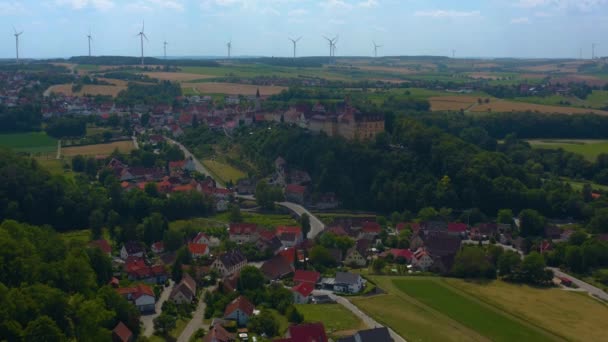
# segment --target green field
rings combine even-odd
[[[552,341],[556,339],[540,330],[516,319],[515,317],[494,308],[456,291],[437,280],[421,278],[423,279],[394,280],[396,287],[400,290],[424,304],[436,310],[467,327],[494,341]]]
[[[583,108],[589,108],[600,109],[608,107],[608,91],[602,90],[595,90],[585,99],[580,99],[574,96],[567,96],[555,95],[543,97],[539,96],[521,97],[515,98],[514,100],[521,102],[568,107]],[[566,101],[570,103],[570,105],[563,105]]]
[[[18,152],[25,152],[35,154],[44,154],[55,153],[57,149],[57,140],[47,135],[43,132],[30,132],[28,133],[0,134],[0,146],[8,147]]]
[[[367,328],[362,321],[342,305],[338,304],[325,304],[321,305],[313,304],[300,304],[295,306],[299,312],[303,314],[305,322],[313,323],[322,321],[328,334],[335,336],[342,336],[352,334],[352,331],[365,329]]]
[[[479,341],[496,340],[545,341],[549,340],[604,341],[607,336],[602,327],[604,318],[608,316],[608,306],[593,299],[584,293],[564,291],[556,288],[542,289],[496,281],[483,283],[471,282],[450,278],[368,276],[379,286],[388,293],[384,295],[352,298],[352,302],[379,322],[389,326],[409,341]]]
[[[221,182],[225,184],[230,181],[236,183],[240,179],[248,177],[244,172],[230,165],[214,160],[207,159],[202,161],[202,164],[215,176],[221,180]]]
[[[263,214],[248,212],[242,212],[243,222],[252,223],[262,226],[266,227],[289,226],[297,226],[300,224],[289,215],[283,214]],[[228,223],[230,222],[229,213],[225,212],[211,217],[211,219]]]
[[[562,149],[566,151],[579,154],[583,156],[588,160],[594,162],[597,158],[597,156],[603,153],[608,153],[608,140],[579,140],[573,139],[569,140],[565,139],[537,139],[535,140],[527,140],[533,148],[546,149]]]

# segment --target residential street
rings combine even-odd
[[[164,302],[168,299],[171,292],[174,286],[174,282],[169,279],[170,285],[163,290],[160,297],[157,301],[155,305],[155,313],[150,315],[142,315],[140,319],[143,325],[143,336],[147,337],[151,336],[154,332],[153,320],[160,315],[162,311],[161,309]]]
[[[197,171],[206,175],[213,177],[209,170],[205,168],[203,164],[184,146],[178,142],[167,137],[166,138],[169,143],[177,145],[184,153],[186,157],[187,158],[192,157],[193,160]],[[216,186],[219,188],[225,188],[218,179],[213,178],[216,182]]]
[[[191,320],[184,329],[178,338],[176,342],[188,342],[193,334],[199,329],[203,328],[208,331],[209,325],[203,323],[204,314],[206,307],[204,300],[204,296],[207,291],[215,291],[215,286],[210,288],[206,288],[200,295],[199,302]]]
[[[340,304],[346,308],[362,320],[369,328],[384,327],[372,318],[363,312],[357,307],[344,297],[337,296],[330,291],[322,290],[315,290],[312,295],[328,295],[339,304]],[[405,342],[407,341],[395,332],[389,327],[387,327],[391,336],[395,342]],[[318,305],[316,304],[309,304],[312,305]]]
[[[310,219],[311,230],[308,234],[308,239],[313,239],[320,233],[325,229],[325,224],[321,221],[315,216],[302,206],[298,204],[290,202],[278,202],[277,204],[281,206],[285,207],[293,211],[300,216],[305,213],[309,215]]]
[[[585,290],[590,294],[599,298],[603,300],[608,301],[608,294],[602,290],[594,286],[572,276],[563,272],[557,268],[548,267],[548,269],[552,270],[556,276],[569,278],[574,284],[580,288]]]

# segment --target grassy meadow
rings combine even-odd
[[[565,291],[558,289],[541,289],[498,281],[483,283],[468,282],[458,279],[445,278],[369,276],[372,280],[388,294],[366,297],[352,298],[353,303],[381,323],[388,325],[408,341],[510,341],[514,340],[529,341],[558,341],[562,340],[583,341],[594,341],[607,340],[608,335],[601,327],[603,318],[608,316],[608,306],[582,293]]]
[[[332,336],[343,336],[352,334],[352,332],[357,330],[366,329],[367,327],[361,320],[346,308],[339,304],[299,304],[295,306],[300,313],[304,316],[304,321],[312,323],[317,322],[323,322],[327,332]]]
[[[532,148],[547,149],[562,149],[566,151],[579,154],[583,156],[588,160],[594,162],[601,153],[608,153],[608,140],[587,140],[565,139],[536,139],[527,141],[534,147]]]
[[[22,133],[0,134],[0,146],[7,147],[12,149],[17,152],[24,152],[34,154],[51,154],[56,152],[57,148],[57,139],[52,138],[43,132],[29,132],[27,133]]]
[[[230,181],[236,183],[240,179],[248,177],[244,172],[228,164],[220,162],[216,160],[207,159],[202,161],[202,164],[215,176],[221,180],[221,182],[225,184]]]
[[[109,155],[113,153],[116,148],[122,153],[128,153],[134,149],[133,142],[129,140],[130,141],[120,141],[111,143],[69,147],[62,148],[62,156],[72,157],[78,155],[90,156],[103,155]]]

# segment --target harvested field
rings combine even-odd
[[[262,86],[231,83],[209,82],[207,83],[182,83],[182,88],[194,88],[203,94],[215,94],[238,95],[255,95],[258,88],[262,96],[269,95],[275,95],[286,89],[285,87],[275,86]]]
[[[407,74],[405,75],[417,73],[417,71],[404,67],[396,67],[374,66],[360,66],[359,68],[362,70],[369,71],[384,72],[402,74]]]
[[[134,149],[132,141],[120,141],[106,144],[87,145],[85,146],[68,147],[62,148],[61,155],[68,157],[77,155],[96,156],[105,156],[110,155],[116,148],[122,153],[128,153]]]
[[[502,78],[503,76],[499,74],[495,74],[486,72],[472,72],[474,73],[469,73],[468,76],[475,79],[479,79],[496,80]]]
[[[186,82],[200,79],[211,78],[216,77],[216,76],[191,73],[175,72],[145,72],[143,74],[156,79],[163,80],[167,80],[175,82]]]
[[[590,86],[603,86],[608,83],[608,81],[595,76],[587,75],[581,75],[573,74],[562,77],[552,78],[552,82],[560,83],[565,84],[572,82],[584,82]]]
[[[453,111],[466,110],[478,102],[478,97],[466,96],[440,96],[438,97],[432,97],[428,99],[431,104],[431,111]]]
[[[552,106],[509,101],[499,100],[494,100],[490,102],[491,103],[478,105],[470,109],[471,112],[481,113],[484,112],[523,112],[527,111],[554,114],[583,114],[592,113],[602,115],[608,115],[608,111],[596,110],[597,109],[576,108],[556,106]]]
[[[64,84],[51,86],[45,93],[59,93],[70,96],[97,95],[104,95],[109,96],[116,97],[120,91],[127,89],[127,83],[126,81],[110,79],[100,79],[112,84],[113,85],[83,85],[82,90],[76,93],[72,91],[72,84]]]

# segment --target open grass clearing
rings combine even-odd
[[[195,89],[202,94],[215,94],[238,95],[255,95],[258,90],[262,96],[277,94],[286,89],[286,87],[276,86],[262,86],[245,84],[214,82],[205,82],[203,83],[182,83],[182,88],[191,89]]]
[[[265,214],[249,212],[240,212],[243,218],[243,222],[252,223],[269,228],[273,228],[279,226],[299,226],[299,223],[289,215],[285,214]],[[218,214],[211,217],[210,219],[217,221],[229,223],[230,222],[229,213],[225,212],[225,213]]]
[[[66,156],[69,157],[78,155],[91,156],[106,156],[112,154],[117,148],[120,153],[127,153],[131,152],[134,148],[132,141],[122,141],[104,144],[87,145],[83,146],[68,147],[62,148],[62,156]]]
[[[300,313],[304,316],[304,322],[311,323],[321,322],[323,323],[328,334],[335,337],[351,335],[356,331],[368,328],[360,319],[342,305],[336,304],[300,304],[295,306]]]
[[[594,162],[601,153],[608,153],[608,140],[561,139],[535,139],[526,141],[534,148],[545,149],[562,149],[566,151],[582,155],[588,160]]]
[[[498,113],[509,112],[526,112],[524,111],[537,112],[551,114],[587,114],[591,113],[601,115],[608,115],[608,111],[604,111],[595,109],[578,108],[559,106],[554,106],[503,100],[491,100],[488,104],[484,103],[473,107],[469,110],[475,113],[494,112]]]
[[[142,74],[150,77],[161,80],[166,80],[176,82],[185,82],[203,79],[218,77],[211,75],[205,75],[196,73],[176,72],[146,72]]]
[[[585,184],[589,183],[592,187],[593,191],[594,190],[608,191],[608,186],[603,185],[591,182],[587,182],[575,180],[564,178],[563,180],[569,184],[573,189],[581,192]]]
[[[220,162],[216,160],[207,159],[202,161],[203,164],[212,174],[218,178],[225,184],[230,181],[233,183],[235,183],[240,179],[248,177],[244,172],[228,164]]]
[[[438,279],[424,278],[411,278],[409,279],[401,279],[393,281],[396,287],[400,290],[424,304],[438,311],[465,326],[476,331],[493,341],[553,341],[558,339],[537,328],[519,320],[515,317],[471,297],[458,292]]]
[[[23,152],[35,154],[41,154],[56,153],[57,147],[57,139],[53,138],[42,132],[30,132],[26,133],[20,133],[0,134],[0,146],[6,147],[18,152]]]
[[[565,291],[557,288],[545,289],[539,289],[524,285],[515,285],[500,281],[495,281],[485,284],[467,282],[457,279],[445,279],[445,283],[451,286],[478,298],[484,302],[508,312],[533,324],[541,327],[569,340],[578,341],[608,341],[608,332],[602,327],[608,314],[608,306],[590,297],[585,293]]]

